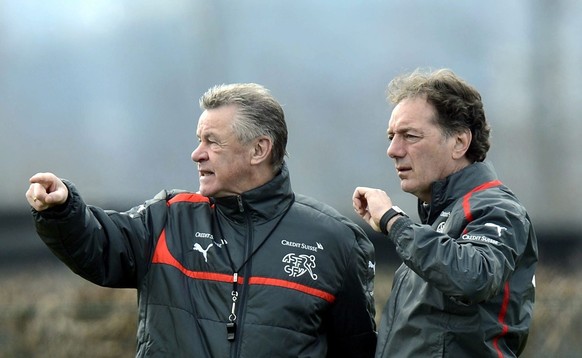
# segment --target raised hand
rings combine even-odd
[[[361,216],[363,220],[367,222],[375,231],[380,232],[379,222],[383,214],[392,207],[392,202],[389,196],[383,190],[365,187],[357,187],[352,197],[353,205],[356,213]]]
[[[51,173],[37,173],[29,179],[30,186],[26,193],[26,197],[29,204],[37,211],[42,211],[54,206],[65,203],[69,194],[68,189],[64,183],[55,175]]]

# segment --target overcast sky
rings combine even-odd
[[[208,88],[218,83],[257,82],[269,87],[285,108],[290,134],[288,162],[295,190],[326,202],[351,215],[350,197],[355,185],[383,187],[406,211],[415,213],[415,198],[400,192],[397,176],[385,154],[387,143],[385,132],[391,108],[385,100],[385,87],[394,75],[420,67],[449,67],[480,90],[493,131],[493,146],[489,155],[504,182],[514,189],[540,224],[579,223],[579,179],[582,175],[580,153],[582,78],[581,4],[573,0],[531,2],[527,0],[478,2],[440,1],[333,1],[321,2],[305,1],[27,1],[7,0],[0,2],[0,161],[2,176],[0,210],[27,210],[24,194],[29,176],[39,171],[51,171],[76,183],[88,203],[125,208],[139,204],[165,188],[197,189],[197,176],[189,155],[196,145],[195,130],[199,114],[198,97]]]

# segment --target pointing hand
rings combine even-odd
[[[69,194],[68,189],[66,186],[58,177],[51,173],[38,173],[30,178],[30,186],[26,193],[26,197],[29,204],[37,211],[42,211],[54,206],[55,206],[65,203]]]

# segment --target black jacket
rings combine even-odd
[[[34,213],[38,233],[51,250],[77,274],[101,286],[137,288],[139,293],[138,357],[277,357],[372,356],[376,341],[373,298],[374,256],[373,247],[363,231],[332,208],[307,197],[293,194],[286,166],[281,173],[267,184],[238,196],[211,200],[200,195],[181,191],[162,191],[153,199],[122,214],[85,205],[73,185],[67,181],[70,192],[67,204],[57,209]],[[227,340],[227,325],[232,320],[236,325],[233,340]],[[239,275],[234,285],[234,271]]]
[[[525,347],[533,312],[535,283],[535,269],[538,258],[536,237],[528,215],[513,193],[498,180],[491,165],[483,163],[475,163],[443,180],[433,184],[431,205],[419,204],[419,213],[422,224],[416,224],[407,218],[399,218],[392,227],[388,237],[396,246],[396,251],[404,262],[396,272],[391,295],[382,315],[376,357],[510,357],[518,355]]]

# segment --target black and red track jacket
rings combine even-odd
[[[411,219],[404,217],[397,219],[388,235],[403,263],[396,272],[391,295],[383,313],[378,336],[377,357],[514,357],[524,350],[532,318],[535,294],[535,271],[538,258],[536,235],[526,210],[511,191],[499,181],[490,163],[475,163],[441,181],[433,183],[431,204],[419,203],[420,224],[415,224]]]
[[[376,340],[373,297],[374,253],[372,244],[360,228],[333,209],[308,197],[293,194],[287,170],[285,166],[281,173],[267,184],[238,196],[211,200],[198,194],[179,191],[163,191],[144,204],[122,213],[85,205],[74,185],[66,181],[70,194],[66,205],[41,212],[33,211],[38,234],[53,252],[77,274],[101,286],[137,288],[139,295],[139,322],[137,334],[137,357],[373,357]],[[227,323],[234,323],[236,329],[230,328],[231,340],[227,336]]]

